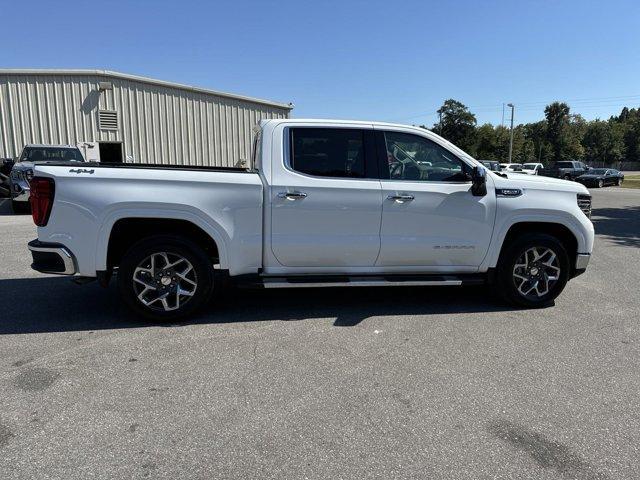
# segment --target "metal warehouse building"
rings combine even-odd
[[[17,157],[25,144],[78,144],[87,159],[114,162],[218,166],[238,166],[249,163],[253,128],[261,119],[287,118],[293,105],[284,104],[109,71],[95,70],[0,70],[0,157]]]

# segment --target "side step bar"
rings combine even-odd
[[[332,287],[361,287],[406,286],[446,286],[477,285],[486,283],[486,275],[476,274],[466,275],[368,275],[364,276],[304,275],[284,277],[256,277],[239,279],[237,286],[245,288],[309,288]]]

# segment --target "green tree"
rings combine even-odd
[[[601,165],[610,165],[621,160],[624,147],[622,130],[619,124],[611,123],[606,121],[596,120],[588,123],[582,141],[585,151],[587,161]]]
[[[475,115],[471,113],[467,107],[460,102],[453,99],[447,99],[437,112],[441,120],[434,125],[434,131],[457,146],[470,153],[473,154],[477,121]]]
[[[551,149],[553,161],[559,161],[565,158],[568,141],[568,127],[570,119],[569,115],[570,109],[566,103],[560,102],[554,102],[545,108],[545,114],[547,126],[546,137]]]
[[[640,109],[624,107],[618,116],[613,116],[606,120],[586,121],[581,115],[571,114],[569,105],[562,102],[554,102],[545,108],[545,120],[515,126],[513,134],[513,162],[540,162],[547,164],[552,161],[584,159],[589,162],[609,165],[627,161],[640,161]],[[438,111],[443,121],[435,124],[433,130],[477,158],[505,162],[508,158],[510,130],[500,125],[494,126],[488,123],[477,127],[475,115],[461,102],[449,98]]]
[[[623,149],[625,161],[640,161],[640,109],[628,109],[625,107],[621,113],[620,121],[623,138],[624,149]]]
[[[476,142],[474,150],[475,152],[476,158],[486,160],[500,160],[497,155],[497,137],[496,132],[492,124],[487,123],[477,128],[475,138],[476,136]]]
[[[537,122],[531,123],[524,125],[524,135],[528,142],[532,143],[532,154],[529,161],[548,164],[550,158],[551,150],[546,138],[547,125],[545,120]]]

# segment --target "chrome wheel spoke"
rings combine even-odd
[[[535,246],[524,251],[516,261],[513,268],[512,275],[514,283],[519,293],[525,297],[535,297],[539,298],[547,295],[556,282],[559,280],[561,272],[558,256],[551,248]]]
[[[193,291],[185,290],[178,286],[177,291],[177,295],[180,296],[193,296],[195,293],[195,288]]]
[[[542,296],[549,292],[549,285],[548,278],[545,273],[537,283],[535,289],[538,295],[538,296]]]
[[[153,310],[166,312],[179,309],[195,295],[198,285],[196,272],[189,260],[179,254],[168,252],[158,252],[150,255],[141,262],[134,271],[132,281],[134,291],[139,301],[147,307]]]

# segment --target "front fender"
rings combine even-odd
[[[532,208],[518,208],[516,199],[506,199],[500,199],[494,234],[489,252],[481,267],[481,272],[496,266],[498,261],[503,244],[509,230],[515,225],[521,223],[554,223],[564,226],[573,234],[577,241],[578,253],[590,254],[593,248],[594,236],[594,228],[590,220],[584,215],[575,202],[575,207],[572,203],[566,204],[566,209],[561,209],[564,202],[556,202],[556,206],[538,209]],[[503,206],[507,202],[507,207]]]

